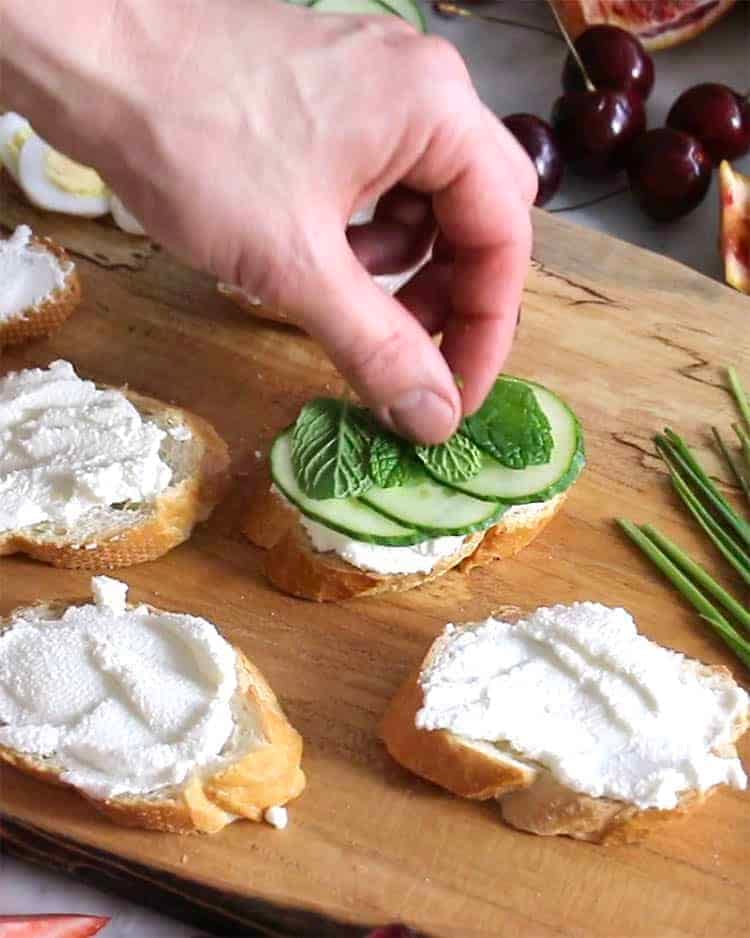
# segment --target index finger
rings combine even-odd
[[[463,136],[457,151],[448,164],[443,164],[438,142],[426,150],[421,161],[414,166],[406,182],[420,189],[432,190],[434,212],[442,234],[455,247],[450,316],[445,326],[442,351],[453,372],[461,377],[463,411],[470,414],[480,406],[510,352],[525,278],[529,267],[532,243],[531,220],[518,165],[510,167],[498,131],[504,128],[481,105],[474,124]]]

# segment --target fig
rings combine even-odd
[[[734,4],[736,0],[551,0],[573,40],[593,24],[608,24],[622,28],[637,36],[646,49],[653,51],[680,44],[700,34],[727,12]]]
[[[727,160],[720,164],[719,177],[720,207],[721,215],[721,249],[725,270],[725,279],[728,284],[743,293],[750,294],[750,177],[735,170]]]

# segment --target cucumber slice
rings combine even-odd
[[[420,32],[427,33],[427,22],[420,4],[418,0],[382,0],[383,5],[391,9],[391,11],[407,22]]]
[[[309,5],[316,10],[323,13],[329,13],[371,15],[393,14],[403,19],[421,32],[426,32],[427,28],[426,21],[421,9],[415,0],[371,0],[312,0]],[[300,4],[303,0],[291,0]]]
[[[435,481],[425,473],[421,477],[404,486],[388,488],[371,487],[359,499],[384,515],[396,521],[416,527],[435,536],[467,534],[484,529],[496,522],[506,509],[504,505],[471,497]]]
[[[297,482],[291,458],[290,430],[276,439],[272,447],[270,461],[273,481],[283,494],[308,518],[359,541],[390,546],[407,546],[427,540],[425,532],[404,526],[376,511],[356,498],[313,500],[302,491]]]
[[[377,0],[315,0],[309,5],[315,10],[324,13],[370,15],[380,15],[392,13],[391,9]]]
[[[484,466],[476,476],[466,482],[452,483],[447,480],[439,480],[463,493],[482,499],[499,501],[505,504],[523,504],[546,501],[568,488],[579,476],[585,466],[585,457],[582,431],[576,416],[564,402],[550,391],[532,382],[526,382],[533,388],[538,401],[550,423],[554,444],[550,462],[543,465],[530,466],[522,470],[515,470],[505,467],[491,457],[486,456]]]

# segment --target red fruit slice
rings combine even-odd
[[[721,250],[725,267],[725,280],[729,285],[742,292],[750,294],[750,177],[734,170],[728,161],[721,162],[719,174],[721,209]]]
[[[108,917],[68,915],[0,916],[0,938],[90,938],[100,932],[111,921]]]
[[[645,47],[652,51],[665,48],[682,43],[700,34],[730,9],[737,0],[551,0],[566,27],[574,39],[592,24],[606,23],[625,29],[638,36]]]

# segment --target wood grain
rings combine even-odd
[[[76,795],[45,788],[8,769],[0,770],[0,810],[7,849],[77,871],[99,871],[100,883],[137,892],[175,912],[185,902],[227,935],[239,920],[258,934],[349,935],[375,923],[401,919],[439,938],[491,936],[745,936],[749,912],[750,799],[746,793],[722,791],[688,821],[669,827],[642,846],[606,849],[562,839],[538,839],[505,828],[494,805],[467,803],[408,775],[388,759],[374,732],[387,701],[445,621],[477,619],[503,603],[527,608],[587,598],[629,608],[647,635],[688,654],[728,665],[744,683],[748,677],[617,532],[612,519],[619,515],[655,522],[717,570],[722,569],[674,503],[650,442],[654,432],[669,423],[695,444],[719,477],[724,472],[709,451],[708,425],[734,420],[721,369],[734,361],[750,381],[750,300],[652,254],[537,213],[535,266],[528,280],[522,325],[508,370],[549,384],[571,401],[586,429],[590,466],[557,521],[519,558],[464,577],[454,573],[415,592],[321,607],[273,593],[260,574],[261,554],[238,534],[241,508],[272,437],[305,398],[321,390],[336,392],[342,384],[313,342],[291,330],[252,321],[216,293],[211,279],[189,272],[163,252],[154,252],[138,270],[79,261],[85,296],[79,311],[55,338],[4,355],[3,371],[69,357],[84,375],[177,402],[212,420],[232,448],[235,485],[227,501],[191,541],[155,563],[123,571],[134,598],[209,617],[262,668],[307,743],[304,765],[310,783],[284,832],[238,822],[214,837],[182,837],[119,829],[102,820]],[[10,557],[0,562],[0,613],[38,599],[83,597],[87,577]],[[38,215],[36,229],[65,239],[67,220]],[[321,916],[306,930],[298,930],[305,915]],[[86,856],[83,866],[70,858],[71,849]],[[100,229],[91,222],[88,240]]]

